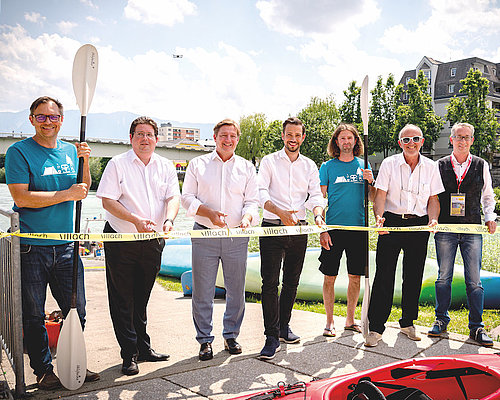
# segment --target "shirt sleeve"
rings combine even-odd
[[[384,191],[387,192],[390,184],[390,173],[391,168],[389,159],[384,159],[381,164],[376,181],[375,187]]]
[[[176,170],[170,161],[165,161],[168,163],[166,164],[167,170],[167,180],[168,186],[167,190],[165,194],[165,200],[166,200],[174,196],[180,196],[179,184]]]
[[[320,207],[325,208],[327,201],[323,196],[321,191],[320,184],[320,179],[318,169],[316,165],[311,161],[308,191],[309,197],[303,206],[312,211],[316,207]]]
[[[196,214],[198,209],[202,203],[197,197],[198,191],[198,184],[196,175],[195,171],[196,167],[196,161],[192,160],[188,165],[185,176],[182,191],[181,201],[181,205],[186,209],[186,217],[194,217]]]
[[[248,174],[247,181],[245,189],[244,201],[244,205],[242,211],[242,215],[246,214],[250,214],[252,217],[251,225],[255,226],[260,223],[260,218],[258,210],[259,202],[259,189],[256,172],[254,166],[250,165],[248,168]]]
[[[320,185],[323,186],[328,186],[328,178],[327,167],[326,163],[322,163],[319,170],[320,181]]]
[[[7,151],[5,158],[5,166],[6,184],[29,184],[29,165],[27,161],[20,151],[16,147],[10,146]]]
[[[269,192],[269,189],[271,181],[271,169],[270,162],[268,157],[264,157],[261,162],[257,179],[259,191],[259,197],[260,205],[264,210],[264,205],[267,201],[271,199]]]
[[[433,169],[431,178],[430,189],[430,195],[432,196],[437,195],[445,191],[441,176],[437,162],[433,162]]]
[[[120,174],[117,166],[114,160],[112,158],[108,163],[103,173],[96,193],[96,197],[101,198],[105,197],[114,200],[118,200],[122,195],[122,188],[120,184]]]
[[[484,182],[482,190],[481,199],[481,203],[483,208],[483,212],[485,217],[485,222],[493,221],[497,218],[497,214],[494,212],[496,203],[494,192],[492,186],[492,181],[488,163],[484,160],[483,175],[483,180]]]

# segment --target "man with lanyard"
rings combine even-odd
[[[450,141],[453,147],[453,151],[451,155],[438,160],[438,165],[445,191],[439,195],[441,210],[439,217],[439,223],[446,224],[481,224],[481,204],[485,217],[485,223],[490,234],[495,233],[496,229],[495,199],[489,167],[486,161],[476,156],[471,155],[470,149],[474,141],[474,127],[467,123],[457,123],[452,127]],[[493,341],[486,333],[482,320],[484,293],[480,278],[482,251],[482,234],[476,234],[437,232],[435,236],[436,250],[439,267],[438,277],[435,283],[436,295],[436,305],[435,310],[436,320],[427,335],[437,337],[446,332],[447,326],[450,321],[448,310],[451,304],[451,291],[456,253],[459,246],[464,262],[464,270],[469,317],[470,338],[484,346],[493,346]]]
[[[263,209],[263,227],[284,225],[289,226],[306,224],[306,208],[313,211],[316,225],[321,226],[325,224],[322,215],[325,202],[320,189],[318,169],[313,161],[299,153],[300,147],[305,138],[305,127],[298,118],[291,117],[284,122],[282,136],[284,148],[263,158],[260,164],[258,179],[261,205]],[[259,238],[261,261],[262,291],[262,304],[266,339],[266,343],[259,355],[260,359],[272,359],[280,348],[280,341],[287,343],[296,343],[301,339],[290,330],[289,323],[307,247],[308,235],[281,236],[263,237]],[[280,295],[278,298],[278,289],[281,266],[283,261],[283,281]]]
[[[155,121],[147,117],[138,117],[132,122],[129,133],[132,149],[111,159],[104,170],[96,196],[102,199],[103,207],[106,211],[105,233],[121,233],[169,231],[173,228],[174,220],[178,212],[180,195],[177,174],[171,161],[154,153],[158,139],[158,128]],[[146,331],[147,325],[147,306],[156,277],[160,269],[162,252],[164,247],[164,238],[139,241],[105,242],[106,272],[110,313],[116,337],[121,349],[122,373],[126,375],[134,375],[140,372],[136,361],[166,361],[170,355],[157,353],[151,347],[151,340]]]
[[[248,161],[234,154],[235,150],[240,138],[240,126],[232,119],[224,119],[214,127],[214,139],[217,147],[212,153],[197,157],[189,163],[184,181],[182,195],[182,205],[187,211],[186,216],[195,216],[194,230],[245,227],[258,224],[258,191],[255,167]],[[221,238],[206,238],[192,239],[192,270],[193,282],[192,305],[193,320],[197,334],[196,339],[200,343],[199,359],[203,361],[213,359],[212,343],[214,339],[212,332],[213,299],[218,268],[221,261],[226,292],[226,308],[223,320],[223,336],[225,340],[225,350],[232,354],[238,354],[242,352],[241,346],[236,340],[239,334],[245,307],[245,280],[249,237]]]
[[[328,153],[332,159],[322,164],[320,168],[320,184],[323,195],[328,197],[328,208],[326,212],[326,225],[364,226],[364,178],[370,183],[369,191],[370,199],[373,201],[375,181],[369,165],[365,168],[363,160],[357,156],[363,155],[364,147],[357,130],[352,124],[340,124],[334,132],[327,147]],[[323,299],[327,320],[323,335],[331,337],[335,336],[335,330],[333,316],[335,297],[334,287],[342,256],[345,250],[347,258],[348,279],[347,300],[347,315],[344,329],[361,332],[360,326],[354,322],[354,315],[360,292],[360,277],[365,273],[365,261],[364,252],[359,249],[366,249],[368,245],[368,233],[360,231],[331,230],[320,234],[321,254],[319,258],[320,264],[319,270],[324,274],[323,293]]]
[[[57,99],[46,96],[37,99],[31,104],[29,120],[35,129],[35,136],[16,143],[8,148],[5,159],[6,181],[15,204],[13,210],[19,213],[21,233],[70,233],[74,231],[73,222],[74,202],[86,198],[91,182],[89,167],[90,147],[85,143],[70,144],[57,138],[63,122],[63,106]],[[45,326],[45,307],[47,284],[51,287],[51,291],[65,317],[70,310],[72,290],[74,242],[28,238],[21,238],[21,276],[24,340],[39,389],[52,390],[62,387],[59,379],[53,371],[52,359],[48,344],[48,335]],[[85,297],[83,264],[79,258],[77,274],[77,310],[83,330],[85,323]],[[77,183],[78,158],[83,158],[83,183]],[[99,380],[99,375],[87,370],[85,382]]]
[[[436,163],[420,154],[419,151],[425,141],[420,127],[409,124],[400,131],[398,143],[404,152],[387,158],[381,164],[376,183],[377,190],[373,208],[377,227],[406,227],[427,225],[431,227],[436,226],[440,210],[438,196],[444,190]],[[402,301],[401,299],[402,316],[399,321],[401,332],[414,341],[422,340],[417,334],[413,323],[418,317],[418,305],[426,256],[429,235],[429,231],[409,232],[379,232],[376,256],[376,272],[373,285],[368,313],[369,325],[369,332],[364,346],[375,347],[381,339],[385,328],[385,324],[391,312],[397,262],[401,249],[404,253],[403,262]]]

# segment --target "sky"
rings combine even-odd
[[[361,82],[368,73],[372,89],[378,76],[387,77],[391,72],[398,82],[404,71],[414,69],[424,55],[443,62],[475,56],[500,63],[500,0],[179,0],[0,0],[0,111],[16,112],[27,109],[36,96],[50,95],[62,101],[66,109],[78,109],[73,93],[71,79],[72,62],[77,49],[85,43],[92,43],[99,52],[99,71],[96,92],[89,112],[109,113],[117,111],[127,111],[163,119],[201,123],[214,123],[226,117],[235,119],[258,112],[264,113],[270,121],[295,115],[315,96],[323,98],[332,94],[339,105],[350,80]]]

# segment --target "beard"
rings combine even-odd
[[[293,148],[291,147],[287,144],[285,144],[286,149],[291,152],[293,153],[294,152],[298,152],[300,148],[300,145],[297,143]]]

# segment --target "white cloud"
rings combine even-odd
[[[98,9],[98,6],[95,4],[90,0],[80,0],[81,3],[88,6],[89,7],[96,9]]]
[[[444,61],[476,55],[480,53],[489,58],[495,55],[486,49],[495,47],[500,33],[500,8],[495,0],[428,0],[431,7],[431,14],[428,19],[419,23],[415,29],[410,29],[400,24],[387,28],[380,42],[386,49],[396,54],[413,54],[426,55]]]
[[[30,13],[25,13],[24,16],[25,20],[29,22],[36,23],[40,22],[40,23],[46,20],[46,17],[42,16],[40,13],[32,12]]]
[[[195,4],[188,0],[128,0],[128,3],[124,10],[125,17],[130,19],[139,21],[148,24],[158,24],[171,27],[177,23],[183,23],[185,16],[194,15],[196,12],[197,8]]]
[[[78,26],[78,24],[70,21],[61,21],[56,24],[59,29],[63,34],[67,34],[71,32],[71,30],[77,26]]]

